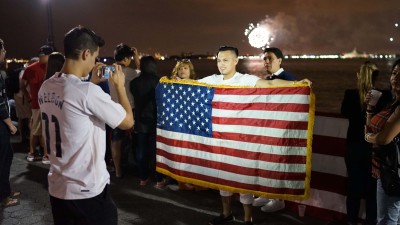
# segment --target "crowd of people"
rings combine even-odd
[[[107,169],[111,164],[114,169],[114,176],[119,179],[123,178],[125,172],[122,164],[124,141],[129,141],[135,153],[135,161],[140,186],[145,186],[154,181],[154,187],[160,189],[169,188],[173,190],[202,190],[206,188],[187,183],[176,181],[156,171],[156,140],[157,112],[155,90],[160,78],[157,72],[157,61],[151,56],[139,56],[137,49],[122,43],[116,46],[114,53],[115,62],[108,78],[104,77],[104,64],[97,60],[105,41],[92,30],[78,25],[65,35],[63,53],[56,52],[52,46],[44,45],[39,50],[38,57],[32,58],[27,65],[9,65],[7,78],[1,75],[0,117],[3,121],[0,125],[1,140],[0,163],[0,198],[2,207],[9,207],[19,204],[20,192],[11,190],[9,178],[13,153],[9,136],[17,133],[17,129],[12,122],[8,99],[14,99],[21,141],[29,144],[26,158],[29,162],[40,161],[51,166],[48,175],[50,200],[55,224],[75,223],[86,224],[117,224],[117,209],[110,195],[109,187],[111,171]],[[398,98],[400,87],[400,61],[396,60],[390,80],[391,91],[380,90],[382,96],[376,105],[369,104],[372,98],[371,90],[376,89],[375,84],[379,71],[373,62],[364,63],[357,74],[358,89],[346,91],[342,106],[342,114],[349,119],[349,128],[347,136],[346,163],[348,174],[347,212],[349,225],[357,224],[361,199],[366,198],[366,224],[396,224],[400,216],[400,197],[386,194],[380,180],[380,163],[375,154],[380,145],[389,144],[400,132]],[[297,82],[293,74],[283,69],[282,64],[284,56],[279,48],[265,48],[264,53],[264,64],[267,74],[265,78],[241,73],[236,70],[239,53],[237,47],[221,46],[217,53],[217,66],[220,73],[197,79],[194,64],[188,59],[180,59],[167,77],[174,80],[196,80],[207,84],[256,87],[291,86],[301,83],[312,85],[308,78]],[[252,210],[255,205],[265,212],[279,211],[285,207],[284,201],[279,199],[268,199],[248,193],[240,193],[240,201],[243,205],[245,224],[253,225]],[[224,224],[234,219],[231,209],[232,193],[221,189],[222,213],[210,221],[209,225]],[[0,63],[4,64],[6,52],[4,42],[0,40]],[[109,145],[111,157],[105,157]]]

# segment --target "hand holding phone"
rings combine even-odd
[[[113,74],[115,71],[115,67],[113,66],[104,66],[101,71],[101,77],[107,79],[109,79],[112,72]]]

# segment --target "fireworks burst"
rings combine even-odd
[[[256,48],[261,48],[263,49],[269,47],[271,42],[273,41],[273,37],[267,26],[259,24],[255,25],[251,22],[248,27],[245,31],[244,34],[248,37],[249,43],[252,46]]]

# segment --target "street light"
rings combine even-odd
[[[52,13],[51,1],[52,0],[47,0],[47,13],[48,31],[47,44],[55,49],[55,47],[53,31]]]

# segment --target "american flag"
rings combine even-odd
[[[306,86],[273,88],[253,88],[209,86],[193,81],[171,81],[163,79],[156,89],[157,107],[157,170],[178,180],[212,188],[284,199],[303,199],[307,197],[309,188],[311,168],[311,144],[314,113],[314,102],[310,88]]]

